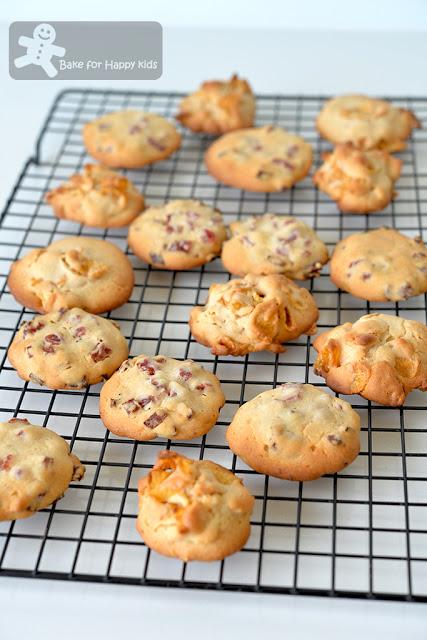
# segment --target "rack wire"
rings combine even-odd
[[[83,481],[71,485],[62,501],[26,520],[0,523],[0,575],[170,587],[416,601],[427,602],[427,435],[425,403],[420,392],[413,392],[402,409],[380,406],[356,396],[347,398],[362,417],[362,449],[356,461],[342,472],[308,483],[287,482],[257,474],[231,453],[225,442],[225,430],[238,406],[261,392],[285,381],[309,382],[325,389],[324,381],[312,373],[314,354],[310,338],[302,337],[288,344],[285,354],[258,353],[239,358],[215,357],[190,337],[187,321],[191,306],[205,301],[209,284],[229,279],[219,260],[188,272],[161,272],[146,266],[127,251],[126,229],[98,230],[55,218],[43,199],[46,191],[60,184],[89,160],[82,145],[81,125],[104,112],[126,108],[144,108],[172,118],[182,94],[84,90],[68,90],[58,95],[38,136],[35,152],[22,169],[3,213],[0,235],[2,273],[0,307],[1,366],[0,373],[1,404],[0,421],[17,415],[51,428],[65,437],[87,468]],[[116,437],[104,429],[98,413],[99,384],[82,391],[52,391],[21,381],[7,360],[7,348],[21,322],[34,314],[13,301],[5,281],[11,262],[35,247],[44,246],[61,237],[82,234],[109,239],[128,253],[135,269],[136,283],[130,302],[107,315],[120,323],[133,355],[160,353],[179,358],[191,358],[219,375],[227,400],[217,425],[207,436],[188,442],[155,441],[140,443]],[[221,562],[187,564],[160,556],[146,548],[135,529],[138,479],[150,468],[160,450],[170,446],[188,456],[213,460],[237,472],[256,498],[251,537],[243,550]],[[248,215],[269,212],[295,215],[314,227],[331,249],[343,235],[388,224],[410,235],[424,235],[427,212],[427,134],[421,129],[401,155],[404,162],[398,197],[384,212],[363,216],[341,214],[330,200],[314,188],[309,178],[281,194],[251,194],[217,184],[204,170],[203,153],[211,139],[183,132],[183,147],[168,160],[144,170],[126,172],[153,205],[174,198],[199,198],[221,209],[227,222]],[[366,303],[334,288],[325,268],[320,277],[305,284],[315,297],[320,310],[319,331],[377,310],[426,322],[426,299],[423,295],[401,303]],[[257,101],[257,124],[278,123],[313,143],[316,167],[327,144],[318,137],[313,121],[326,96],[260,96]],[[395,104],[414,109],[420,120],[427,122],[427,98],[394,97]]]

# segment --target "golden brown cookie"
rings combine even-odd
[[[361,95],[344,95],[327,100],[317,118],[317,127],[320,135],[334,144],[351,142],[360,149],[380,149],[391,152],[404,149],[406,145],[405,141],[410,136],[413,129],[422,127],[420,123],[411,111],[393,106],[390,102]]]
[[[117,435],[144,441],[162,437],[173,439],[186,440],[198,437],[208,432],[215,424],[225,400],[218,378],[213,374],[191,360],[177,360],[163,356],[153,356],[141,355],[124,362],[119,369],[102,388],[100,396],[100,415],[106,427]]]
[[[113,309],[125,303],[129,298],[133,288],[134,280],[133,270],[130,261],[115,244],[99,239],[76,236],[71,236],[55,242],[43,249],[34,249],[22,258],[13,263],[8,278],[8,284],[11,292],[18,302],[40,313],[46,313],[66,308],[78,307],[97,314]]]
[[[220,212],[197,200],[174,200],[158,207],[151,207],[135,220],[129,228],[128,243],[134,253],[144,261],[160,269],[183,270],[206,264],[220,253],[222,244],[226,237],[226,229]]]
[[[0,520],[15,520],[29,517],[38,511],[47,507],[62,497],[71,482],[83,478],[85,469],[76,456],[70,452],[68,443],[61,437],[49,429],[30,424],[26,419],[14,418],[8,422],[0,423]]]
[[[380,228],[371,231],[354,234],[340,241],[335,248],[330,265],[331,279],[338,287],[357,297],[371,301],[400,301],[427,292],[427,249],[420,237],[410,238],[391,228]]]
[[[65,183],[47,193],[46,200],[53,208],[54,212],[57,217],[76,221],[89,226],[107,228],[126,226],[144,209],[144,198],[130,180],[118,173],[110,170],[100,165],[86,164],[81,174],[75,174]]]
[[[133,110],[108,113],[86,124],[83,129],[83,139],[88,153],[101,163],[110,167],[137,168],[160,161],[168,157],[181,146],[181,137],[176,128],[164,118],[156,114]]]
[[[257,351],[268,350],[274,352],[281,352],[285,350],[283,343],[296,338],[304,333],[310,335],[316,332],[315,324],[318,318],[318,311],[315,301],[309,292],[282,275],[276,274],[261,276],[251,274],[242,279],[235,279],[225,283],[211,285],[206,306],[193,308],[190,317],[190,329],[195,339],[200,343],[211,348],[212,353],[219,355],[229,355],[238,356]]]
[[[233,275],[282,273],[292,279],[305,279],[317,276],[323,266],[329,259],[328,251],[325,245],[311,228],[302,221],[290,216],[280,216],[267,213],[261,216],[254,216],[234,222],[230,226],[232,237],[224,243],[221,258],[225,268]]]
[[[52,389],[79,389],[106,379],[115,371],[128,356],[128,347],[125,339],[116,323],[105,318],[93,315],[77,308],[67,310],[55,311],[42,316],[35,316],[31,321],[23,323],[14,338],[8,351],[8,358],[22,379],[34,382]]]
[[[227,440],[232,451],[257,472],[288,480],[306,481],[316,479],[323,475],[336,473],[352,462],[359,453],[360,418],[348,403],[332,396],[328,393],[309,384],[286,383],[274,389],[261,393],[238,409],[227,431]]]
[[[208,149],[205,155],[205,161],[208,172],[217,180],[227,185],[240,189],[257,192],[273,192],[285,190],[291,187],[306,176],[312,164],[312,147],[298,136],[290,133],[278,126],[271,125],[262,127],[245,129],[225,134],[213,143]]]
[[[178,114],[176,118],[182,125],[195,132],[201,132],[213,135],[217,135],[238,129],[252,127],[255,114],[255,99],[250,86],[246,80],[239,78],[234,74],[229,81],[208,81],[203,83],[197,91],[187,96],[181,101]]]
[[[137,528],[148,547],[164,555],[178,558],[184,561],[211,561],[220,560],[240,550],[246,542],[250,533],[250,518],[254,503],[254,499],[244,486],[241,480],[230,471],[210,461],[202,460],[195,461],[171,451],[164,451],[159,454],[158,460],[148,475],[140,480],[138,485],[139,505]]]
[[[323,154],[324,163],[316,172],[313,177],[314,184],[321,190],[328,194],[337,204],[342,212],[367,213],[384,209],[396,195],[394,188],[395,181],[400,177],[402,161],[393,157],[387,152],[379,149],[367,150],[361,150],[354,147],[352,143],[338,144],[332,153]]]
[[[358,394],[367,399],[384,405],[395,406],[403,405],[408,394],[414,389],[427,390],[427,327],[419,322],[399,317],[377,313],[363,316],[353,324],[346,323],[319,335],[315,340],[313,346],[319,352],[314,367],[315,373],[324,377],[328,386],[338,393],[349,394]]]

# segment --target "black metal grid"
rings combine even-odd
[[[137,282],[129,303],[111,313],[129,339],[132,356],[142,352],[194,359],[216,373],[222,381],[227,401],[216,428],[199,440],[172,443],[173,448],[191,456],[212,459],[238,472],[256,498],[251,537],[243,551],[219,563],[185,563],[160,557],[146,548],[135,531],[136,481],[151,466],[159,450],[172,444],[165,440],[143,443],[117,438],[104,429],[98,414],[99,384],[83,391],[52,391],[22,382],[7,361],[6,351],[19,324],[33,315],[13,301],[5,281],[11,262],[29,250],[65,236],[81,234],[107,238],[127,251],[125,230],[100,231],[55,218],[43,200],[45,192],[69,177],[88,160],[81,143],[82,123],[108,111],[131,107],[147,109],[172,118],[181,94],[70,90],[57,96],[39,136],[34,156],[27,161],[7,202],[0,232],[2,275],[0,305],[1,366],[0,373],[1,402],[0,421],[18,415],[51,427],[66,438],[88,469],[82,482],[73,484],[60,502],[29,519],[0,525],[0,575],[145,585],[346,597],[427,601],[427,512],[426,483],[427,431],[422,393],[412,393],[403,409],[384,408],[354,396],[349,399],[362,416],[362,449],[359,458],[344,472],[302,485],[257,475],[232,455],[225,442],[224,431],[238,405],[259,393],[287,380],[310,382],[324,388],[323,380],[313,375],[311,339],[303,337],[289,344],[284,354],[259,353],[240,358],[215,357],[190,337],[186,320],[193,305],[204,301],[210,283],[229,279],[218,260],[192,272],[158,272],[131,257]],[[228,223],[237,217],[268,211],[296,215],[312,225],[331,249],[345,233],[389,224],[411,235],[424,234],[427,211],[427,134],[419,131],[401,156],[404,164],[398,199],[383,212],[366,216],[342,215],[328,198],[314,189],[309,177],[288,192],[267,195],[242,192],[215,183],[205,172],[202,155],[210,139],[185,132],[182,149],[168,160],[145,170],[127,172],[153,205],[171,198],[193,197],[203,199],[222,210]],[[336,290],[325,269],[320,277],[306,284],[315,297],[320,310],[319,331],[375,310],[383,310],[426,322],[426,299],[421,296],[400,304],[369,304]],[[315,134],[314,118],[326,97],[259,96],[257,123],[275,122],[303,136],[314,145],[316,167],[326,144]],[[414,109],[421,120],[427,121],[427,98],[392,98],[398,104]]]

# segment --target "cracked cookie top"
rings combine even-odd
[[[427,390],[427,327],[422,323],[396,316],[377,313],[363,316],[354,323],[346,323],[321,334],[315,340],[313,346],[319,352],[314,365],[315,373],[324,377],[328,386],[339,393],[348,394],[358,394],[367,399],[389,406],[400,406],[404,404],[407,395],[414,389]]]
[[[315,324],[318,317],[318,311],[315,301],[309,292],[282,275],[276,274],[261,276],[250,274],[241,279],[234,279],[222,284],[213,284],[210,288],[206,306],[193,308],[190,317],[190,329],[197,341],[211,348],[212,353],[219,355],[243,355],[254,351],[269,350],[273,352],[281,352],[285,350],[283,343],[293,339],[304,333],[311,334],[316,330]]]
[[[250,518],[254,503],[254,499],[244,486],[241,480],[230,471],[208,460],[193,460],[172,451],[164,451],[159,454],[158,459],[150,473],[139,481],[138,489],[139,497],[139,510],[137,527],[145,542],[149,547],[165,555],[179,558],[185,561],[194,560],[208,561],[219,560],[237,551],[245,544],[250,532]]]

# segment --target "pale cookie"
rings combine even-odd
[[[8,285],[13,296],[23,305],[40,313],[45,313],[66,308],[78,307],[97,314],[111,310],[125,303],[130,297],[134,283],[134,275],[130,261],[116,245],[100,239],[72,236],[55,242],[42,249],[35,249],[12,264],[8,279]]]
[[[293,282],[282,275],[276,274],[261,276],[251,274],[242,279],[235,279],[225,283],[211,285],[205,306],[192,308],[189,322],[191,333],[198,342],[211,348],[212,354],[239,356],[258,351],[267,350],[274,352],[286,351],[282,343],[292,340],[305,333],[309,335],[315,333],[318,310],[314,299],[306,289],[299,287]]]
[[[317,128],[321,136],[335,144],[351,142],[360,149],[382,149],[390,152],[402,150],[406,146],[405,141],[411,134],[413,128],[420,128],[421,124],[411,111],[395,107],[389,102],[362,95],[344,95],[328,100],[323,107],[317,118]]]
[[[176,118],[182,125],[195,132],[201,132],[213,135],[219,135],[230,131],[253,126],[255,112],[255,99],[250,86],[245,79],[240,79],[237,75],[233,75],[229,81],[208,81],[203,83],[197,91],[187,96],[181,101],[178,114]]]
[[[133,252],[144,261],[160,269],[183,270],[202,265],[210,261],[221,252],[222,243],[226,238],[226,229],[220,212],[197,200],[173,200],[162,206],[149,208],[133,222],[129,229],[128,242]]]
[[[338,393],[349,394],[358,394],[367,399],[384,405],[395,406],[403,405],[408,394],[414,389],[427,390],[427,327],[419,322],[398,317],[378,313],[363,316],[353,324],[346,323],[320,335],[314,341],[314,348],[319,352],[314,367],[315,373],[324,377],[328,386]]]
[[[332,153],[323,154],[324,163],[316,172],[313,177],[314,184],[321,190],[328,194],[337,204],[340,210],[344,212],[361,213],[368,213],[384,209],[396,195],[394,188],[395,181],[400,177],[402,161],[393,157],[387,152],[379,149],[367,150],[356,149],[351,143],[337,145]]]
[[[181,146],[181,137],[176,128],[164,118],[156,114],[133,110],[108,113],[86,124],[83,130],[83,140],[89,154],[103,164],[110,167],[137,168],[160,161],[167,158]]]
[[[340,241],[336,246],[330,264],[331,279],[338,287],[360,298],[371,301],[400,301],[425,293],[427,289],[427,249],[420,237],[410,238],[391,228],[381,228],[370,231],[354,234]]]
[[[0,521],[26,518],[47,507],[63,496],[70,483],[83,477],[85,469],[76,456],[70,452],[68,443],[61,437],[49,429],[30,424],[26,419],[14,418],[8,422],[0,423]]]
[[[261,216],[254,216],[232,223],[230,227],[232,238],[224,243],[221,258],[225,268],[231,273],[237,275],[282,273],[292,279],[307,279],[318,275],[322,267],[329,259],[327,248],[313,230],[303,222],[291,216],[280,216],[267,213]]]
[[[65,183],[47,193],[46,200],[53,208],[56,217],[75,221],[88,226],[107,228],[127,226],[144,208],[144,199],[142,195],[131,182],[125,177],[100,165],[86,164],[81,174],[75,174]]]
[[[218,378],[191,360],[177,360],[163,356],[153,356],[141,355],[124,362],[119,369],[102,388],[100,396],[100,415],[106,427],[117,435],[143,441],[161,437],[179,440],[187,440],[206,434],[215,424],[225,400]]]
[[[261,473],[287,480],[303,481],[314,480],[326,474],[333,474],[341,470],[353,461],[359,453],[360,445],[360,418],[348,403],[332,396],[328,393],[309,384],[286,383],[272,390],[263,392],[239,408],[228,428],[226,436],[231,450],[253,469]]]
[[[23,323],[14,338],[8,351],[8,358],[22,379],[34,382],[52,389],[79,389],[106,379],[115,371],[128,356],[128,345],[116,322],[94,315],[77,308],[69,310],[55,311],[43,316],[35,316],[31,321]]]
[[[178,558],[184,561],[217,561],[240,550],[249,538],[250,530],[250,518],[255,501],[238,477],[223,467],[207,460],[193,460],[171,451],[162,451],[149,474],[140,480],[138,485],[139,507],[137,522],[137,529],[147,546],[163,555]]]
[[[277,126],[270,125],[264,127],[244,129],[226,134],[214,142],[208,149],[205,156],[205,160],[208,172],[217,180],[227,185],[240,189],[257,192],[274,192],[289,188],[306,176],[312,164],[312,147],[298,136],[292,134]]]

